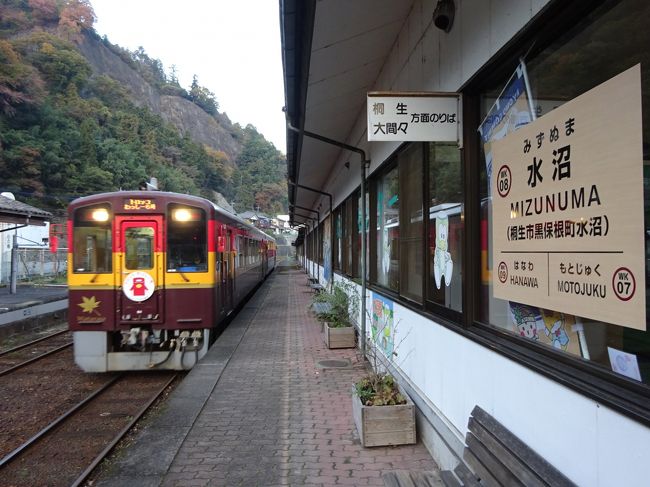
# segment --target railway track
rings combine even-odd
[[[4,351],[0,352],[0,376],[8,374],[15,370],[35,362],[69,347],[73,344],[71,337],[71,333],[67,330],[63,330],[20,345]]]
[[[124,373],[111,379],[3,457],[0,461],[0,476],[6,485],[19,486],[58,486],[81,485],[93,470],[174,381],[179,373]]]

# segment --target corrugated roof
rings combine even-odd
[[[0,222],[15,223],[27,223],[31,221],[35,224],[40,224],[51,219],[52,214],[49,212],[21,202],[13,200],[4,196],[0,195]]]

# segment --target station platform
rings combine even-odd
[[[384,486],[384,474],[391,475],[398,471],[427,472],[428,478],[437,477],[439,470],[422,443],[406,446],[365,448],[361,446],[352,416],[351,389],[353,382],[364,375],[365,366],[354,349],[330,350],[326,348],[319,324],[309,308],[313,294],[305,274],[290,261],[280,265],[239,313],[205,356],[172,393],[163,407],[137,434],[130,444],[118,452],[93,485],[105,487],[140,486],[337,486]],[[349,363],[346,367],[327,368],[332,360]]]
[[[68,307],[68,290],[66,285],[52,286],[18,285],[15,294],[11,294],[9,286],[0,288],[0,338],[38,324],[39,319],[45,321],[54,315],[65,315]],[[32,323],[28,325],[25,323],[28,319]]]

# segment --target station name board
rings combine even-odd
[[[642,330],[646,329],[645,306],[645,282],[641,89],[640,67],[637,65],[501,139],[493,142],[492,209],[492,253],[494,297]]]
[[[453,93],[441,94],[436,93],[370,92],[367,96],[367,105],[368,141],[424,141],[455,142],[459,140],[460,129],[459,96]]]

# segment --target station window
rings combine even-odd
[[[318,241],[319,249],[319,264],[324,266],[324,248],[325,230],[325,226],[324,222],[319,224],[318,229],[318,235],[319,243]]]
[[[650,90],[650,31],[647,27],[647,20],[650,16],[650,2],[639,0],[607,1],[557,37],[546,47],[527,61],[527,70],[538,116],[547,113],[637,64],[641,63],[643,162],[646,265],[646,275],[637,277],[638,288],[645,293],[650,276],[648,247],[650,214]],[[486,164],[482,161],[480,178],[481,250],[481,299],[480,318],[482,322],[519,337],[592,362],[610,370],[625,373],[628,379],[650,384],[650,334],[647,330],[648,304],[646,299],[646,330],[640,330],[556,311],[495,298],[490,274],[495,272],[494,263],[490,261],[490,244],[493,222],[492,205],[489,193]],[[481,110],[486,115],[508,79],[509,74],[483,90]],[[612,154],[613,164],[617,161],[616,154]],[[616,111],[616,104],[612,101],[612,109]]]
[[[371,197],[374,210],[374,225],[371,220],[372,228],[375,232],[375,236],[371,241],[374,265],[371,280],[375,283],[395,291],[399,291],[399,201],[398,168],[394,166],[380,173],[374,181],[373,193]]]
[[[345,207],[346,211],[344,237],[345,236],[346,259],[344,272],[353,278],[360,277],[359,266],[360,246],[359,248],[360,241],[358,238],[358,199],[359,201],[358,191],[346,200]]]
[[[423,271],[424,267],[423,246],[423,144],[411,144],[398,155],[400,205],[399,209],[401,213],[399,233],[395,230],[393,236],[396,232],[399,236],[399,266],[400,271],[399,290],[401,295],[413,301],[421,303],[423,296]],[[389,229],[388,234],[392,234]]]
[[[344,239],[343,241],[343,206],[339,206],[334,213],[334,225],[333,266],[334,270],[342,271],[343,267]]]
[[[208,271],[207,236],[207,224],[205,211],[201,209],[178,204],[170,204],[168,209],[167,228],[167,270],[173,272],[204,272]]]
[[[428,151],[428,193],[427,197],[428,217],[428,300],[437,305],[457,311],[462,311],[462,296],[463,282],[462,269],[464,230],[463,205],[464,197],[462,188],[460,151],[457,144],[439,143],[429,143],[427,147]]]
[[[75,273],[112,273],[112,222],[111,209],[108,204],[77,209],[74,214],[73,245],[73,267]]]

